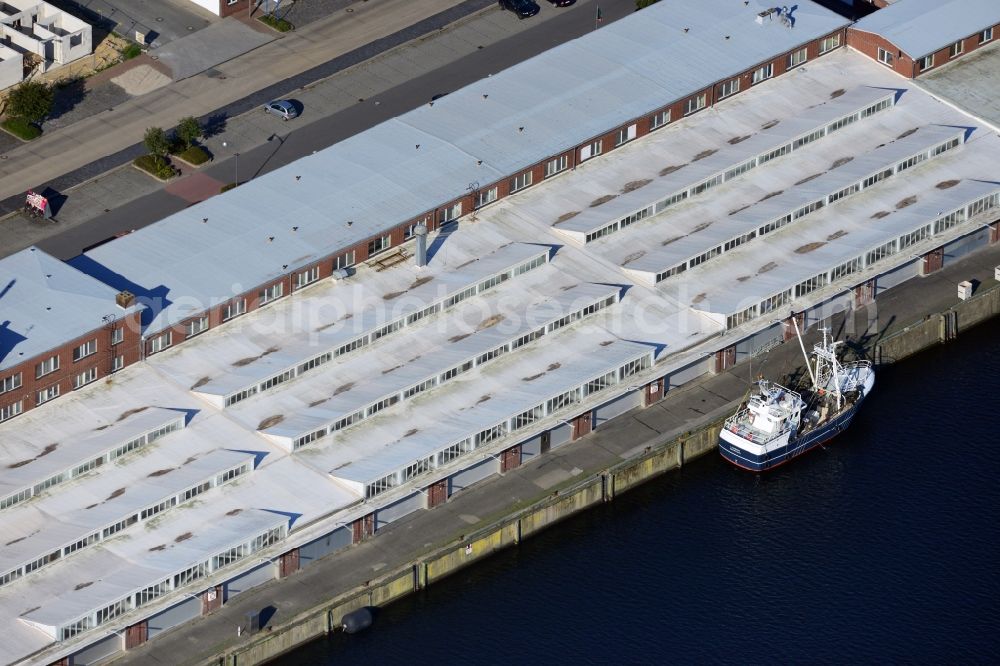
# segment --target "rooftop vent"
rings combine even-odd
[[[792,28],[794,25],[794,20],[792,17],[792,9],[786,6],[780,7],[772,7],[758,13],[755,19],[756,23],[763,25],[767,21],[777,18],[787,27]]]
[[[135,300],[134,294],[126,290],[117,293],[115,300],[118,306],[125,309],[131,306]]]
[[[419,267],[427,266],[427,247],[426,243],[428,230],[426,224],[420,223],[415,226],[414,231],[416,239],[415,265]]]
[[[769,8],[758,13],[755,20],[759,24],[763,25],[765,21],[773,19],[773,15],[779,10],[776,8]]]

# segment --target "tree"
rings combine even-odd
[[[170,143],[163,129],[158,127],[151,127],[145,131],[143,142],[149,154],[156,158],[158,163],[163,163],[165,156],[169,153]]]
[[[184,144],[185,148],[190,148],[195,142],[195,141],[203,136],[203,130],[196,118],[190,116],[181,119],[176,129],[176,136]]]
[[[52,88],[44,83],[27,80],[12,89],[8,97],[8,112],[11,117],[19,118],[31,123],[39,123],[51,112],[54,100],[54,94]]]

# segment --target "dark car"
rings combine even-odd
[[[575,3],[575,0],[548,0],[550,4],[554,6],[561,7],[566,7],[571,5]]]
[[[276,115],[286,121],[294,118],[298,116],[298,111],[294,105],[287,100],[277,100],[266,103],[263,107],[264,113]]]
[[[532,0],[497,0],[501,9],[513,11],[521,20],[535,15],[540,11],[540,7]]]

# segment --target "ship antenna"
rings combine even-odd
[[[799,344],[806,362],[806,367],[808,371],[814,387],[818,387],[816,375],[814,374],[810,360],[805,348],[803,340],[797,322],[796,314],[793,311],[791,318]]]

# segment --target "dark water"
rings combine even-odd
[[[960,340],[880,372],[874,392],[849,430],[828,446],[762,477],[730,468],[714,454],[561,525],[379,612],[375,626],[366,633],[318,641],[282,659],[282,664],[361,664],[662,663],[858,662],[999,663],[1000,652],[1000,322],[965,333]]]

